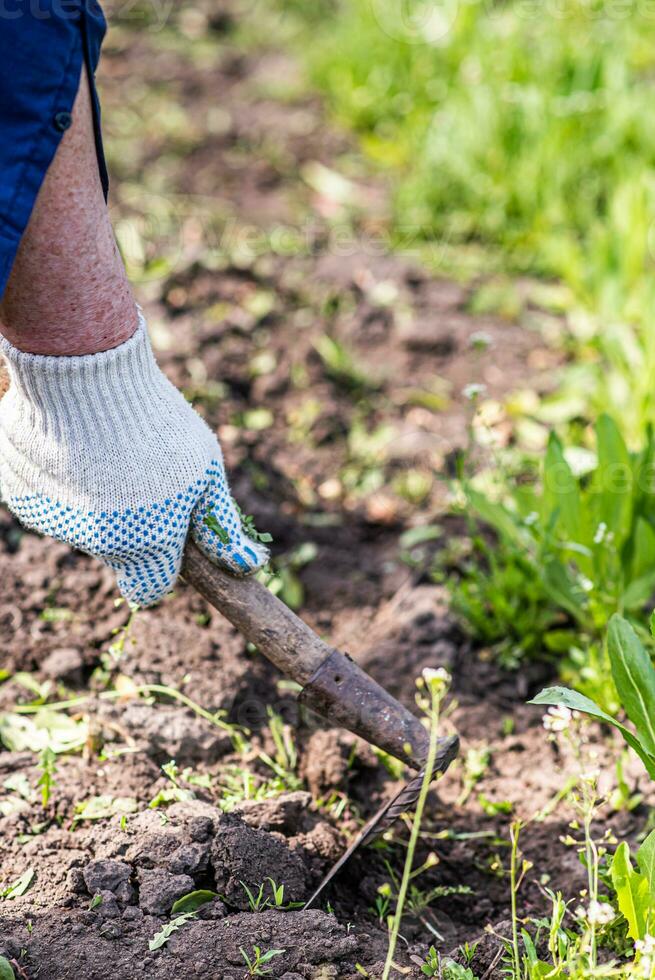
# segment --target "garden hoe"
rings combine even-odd
[[[322,716],[331,723],[347,729],[418,771],[419,775],[381,808],[336,865],[306,905],[309,906],[357,847],[384,831],[416,802],[424,774],[423,770],[428,754],[430,736],[419,720],[370,677],[347,655],[327,645],[283,603],[255,578],[237,578],[219,569],[207,559],[192,541],[186,545],[182,575],[201,595],[223,615],[271,662],[302,687],[299,697],[302,706]],[[454,735],[439,739],[433,775],[443,774],[457,754],[460,740]]]

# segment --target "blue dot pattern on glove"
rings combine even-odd
[[[204,476],[174,496],[132,509],[95,512],[86,512],[37,495],[10,498],[10,508],[25,526],[71,544],[81,550],[101,559],[116,572],[119,589],[125,597],[141,606],[153,605],[171,590],[179,574],[188,530],[208,558],[236,575],[247,575],[262,567],[268,560],[268,550],[255,542],[243,531],[239,515],[230,493],[222,462],[213,459]],[[220,527],[219,534],[205,523],[209,514]]]

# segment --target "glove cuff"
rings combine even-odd
[[[31,354],[17,349],[7,339],[0,337],[0,350],[7,362],[11,384],[9,391],[10,401],[26,401],[37,417],[47,418],[50,425],[57,425],[57,419],[65,420],[67,430],[85,414],[96,419],[111,416],[113,406],[122,405],[121,422],[130,415],[124,409],[126,399],[132,392],[141,394],[152,387],[153,376],[158,370],[151,348],[143,313],[139,308],[137,330],[129,339],[117,347],[100,353],[78,356],[55,356]],[[141,405],[135,405],[138,414]]]

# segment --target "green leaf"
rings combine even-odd
[[[637,860],[640,870],[648,881],[651,905],[655,910],[655,830],[648,835],[637,852]]]
[[[627,611],[635,611],[641,609],[648,601],[652,596],[655,591],[655,560],[649,572],[631,581],[623,594],[622,600],[623,608]]]
[[[222,544],[227,546],[230,542],[230,537],[228,532],[218,521],[211,508],[209,508],[203,520],[203,524],[209,528],[212,532],[216,534]]]
[[[201,889],[188,893],[177,900],[173,905],[171,910],[171,914],[176,915],[195,912],[201,907],[211,901],[218,894],[214,891]]]
[[[271,949],[266,952],[259,957],[259,963],[262,964],[268,962],[273,958],[283,954],[287,951],[284,949],[276,950],[278,949]]]
[[[655,671],[648,655],[633,628],[625,619],[616,614],[610,620],[608,631],[608,647],[613,677],[623,706],[630,720],[636,727],[638,737],[642,745],[651,756],[655,756]]]
[[[9,900],[19,897],[25,894],[35,878],[35,871],[30,867],[11,885],[6,888],[0,893],[0,897]]]
[[[149,941],[149,950],[154,951],[166,944],[174,932],[181,928],[186,922],[195,917],[195,912],[189,912],[178,916],[174,919],[164,925],[160,931]]]
[[[582,532],[585,524],[581,511],[579,487],[571,469],[564,456],[560,441],[555,434],[551,434],[549,441],[544,464],[542,518],[544,526],[549,526],[552,514],[557,511],[557,526],[563,533],[563,537],[579,543],[587,538]]]
[[[523,529],[511,513],[501,505],[488,500],[483,494],[478,492],[469,486],[465,488],[468,500],[481,519],[488,524],[502,536],[508,540],[525,547],[528,539]]]
[[[77,804],[74,823],[85,820],[97,820],[109,818],[116,815],[123,815],[136,812],[138,808],[138,803],[136,799],[129,797],[120,797],[114,798],[110,796],[101,795]]]
[[[631,572],[632,579],[638,579],[648,574],[655,566],[655,530],[649,522],[640,516],[637,520],[633,531],[634,551]]]
[[[553,602],[567,611],[579,622],[584,613],[584,608],[586,604],[586,596],[581,587],[572,580],[568,568],[559,562],[551,559],[545,565],[543,570],[542,579],[546,593]]]
[[[10,751],[25,751],[40,752],[48,747],[55,753],[71,752],[82,747],[85,743],[88,736],[88,724],[81,720],[77,721],[63,713],[44,707],[32,717],[9,712],[0,714],[0,740]]]
[[[624,441],[614,421],[608,415],[602,414],[596,425],[598,464],[594,479],[594,489],[599,495],[598,519],[606,524],[608,529],[614,533],[618,548],[629,534],[632,516],[634,480],[632,462]]]
[[[539,705],[558,705],[583,712],[614,727],[620,732],[627,743],[639,756],[652,779],[655,779],[655,758],[648,753],[636,736],[616,719],[602,709],[590,699],[576,691],[559,686],[555,686],[543,690],[528,703]]]
[[[629,847],[626,842],[622,842],[615,852],[610,869],[612,881],[616,892],[619,909],[628,923],[628,934],[634,940],[643,939],[646,933],[650,897],[648,882],[645,876],[634,871],[631,864]]]
[[[4,956],[0,956],[0,980],[15,980],[15,974],[8,960]]]

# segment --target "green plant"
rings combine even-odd
[[[561,687],[548,688],[539,693],[530,703],[555,705],[570,710],[578,710],[612,726],[619,731],[626,742],[639,756],[651,779],[655,779],[655,670],[649,656],[631,624],[621,616],[615,614],[610,621],[607,638],[607,646],[612,675],[620,700],[629,720],[634,726],[634,732],[579,692]]]
[[[448,688],[449,676],[444,669],[435,670],[425,669],[417,682],[420,692],[417,696],[417,703],[429,720],[430,730],[430,741],[420,790],[413,817],[411,831],[394,913],[391,920],[388,948],[383,971],[382,980],[388,980],[394,964],[394,956],[404,909],[410,887],[414,857],[419,837],[422,817],[432,781],[437,749],[440,707]]]
[[[302,788],[302,780],[297,776],[298,754],[291,727],[284,722],[283,718],[269,706],[267,712],[270,733],[275,747],[275,753],[273,757],[263,751],[259,751],[258,758],[266,764],[273,772],[277,778],[277,792],[292,791]]]
[[[499,540],[486,572],[477,570],[465,574],[462,586],[454,585],[455,604],[485,641],[498,644],[501,655],[507,648],[515,658],[538,652],[561,656],[581,645],[602,647],[603,633],[612,614],[618,611],[629,618],[645,640],[644,608],[655,589],[655,490],[652,484],[655,448],[651,431],[642,450],[629,454],[615,421],[605,414],[596,422],[596,451],[593,463],[576,475],[569,460],[573,459],[556,436],[551,434],[539,482],[513,485],[504,503],[495,501],[474,487],[474,481],[464,481],[463,488],[469,508],[493,529]],[[527,627],[517,605],[524,604],[536,623]],[[606,708],[617,708],[612,697],[599,692]],[[513,598],[507,599],[503,591],[511,586]]]
[[[388,882],[378,887],[378,894],[375,900],[374,906],[368,910],[373,913],[381,925],[385,922],[389,913],[392,895],[391,887]]]
[[[28,868],[18,879],[11,884],[3,888],[0,888],[0,899],[10,900],[24,895],[30,887],[36,877],[36,873],[32,868]]]
[[[204,905],[210,902],[216,897],[217,893],[206,889],[199,889],[186,894],[175,901],[171,909],[171,914],[175,916],[183,914],[194,913]]]
[[[156,933],[150,941],[148,947],[151,952],[159,949],[167,943],[173,934],[188,922],[196,917],[196,912],[187,912],[176,917],[164,925],[160,931]]]
[[[470,968],[459,963],[446,956],[442,963],[442,980],[479,980]],[[432,974],[426,974],[429,976]]]
[[[618,906],[628,924],[628,934],[633,940],[642,942],[655,931],[655,831],[646,839],[637,852],[638,872],[632,868],[629,845],[625,842],[621,843],[614,854],[610,868],[612,882],[616,894]]]
[[[154,798],[148,804],[150,808],[154,809],[163,805],[174,802],[187,801],[195,798],[192,790],[183,788],[179,783],[189,775],[188,769],[181,773],[174,760],[169,760],[169,762],[162,765],[161,769],[170,782],[170,785],[158,791]]]
[[[253,912],[261,912],[268,908],[287,909],[302,907],[303,903],[299,902],[284,903],[284,884],[279,885],[269,876],[259,887],[255,894],[242,880],[240,883],[246,894],[250,910]],[[267,883],[269,887],[269,895],[265,894]]]
[[[491,753],[488,745],[484,744],[478,747],[470,747],[467,751],[464,761],[463,783],[462,790],[457,800],[457,805],[462,806],[466,801],[477,784],[481,780],[488,768],[491,758]]]
[[[37,787],[41,788],[42,807],[47,807],[51,797],[52,790],[55,780],[55,774],[57,770],[56,761],[56,755],[50,746],[46,746],[41,753],[39,762],[39,766],[41,773],[37,782]]]
[[[431,946],[426,955],[425,960],[421,965],[421,973],[429,977],[439,976],[441,972],[441,964],[439,955],[434,946]]]
[[[252,955],[249,956],[241,946],[240,951],[246,964],[249,976],[259,976],[271,973],[272,969],[263,965],[269,963],[274,957],[282,955],[286,950],[279,950],[273,949],[263,952],[259,946],[254,946]]]
[[[353,393],[360,395],[368,390],[373,390],[377,387],[366,370],[355,363],[352,353],[338,340],[323,333],[316,341],[314,346],[321,359],[326,376],[342,388]]]
[[[499,7],[479,0],[464,4],[448,3],[437,14],[418,0],[401,9],[394,3],[355,0],[347,4],[313,4],[300,0],[292,8],[299,23],[298,46],[314,82],[322,88],[339,121],[359,133],[363,149],[396,186],[394,243],[402,250],[417,249],[443,274],[486,275],[487,281],[472,305],[513,317],[521,314],[522,298],[508,295],[504,272],[531,273],[545,280],[534,286],[534,298],[547,312],[570,316],[562,331],[574,346],[585,346],[587,356],[569,370],[547,408],[568,420],[613,403],[631,436],[641,432],[654,413],[652,381],[655,349],[651,327],[654,285],[651,277],[654,138],[647,124],[651,95],[647,54],[655,38],[651,10],[632,0],[617,14],[613,8],[567,0],[546,10],[514,0]],[[586,37],[582,47],[573,39]]]

